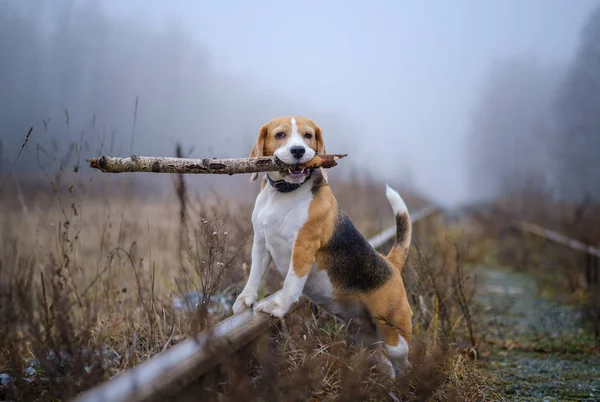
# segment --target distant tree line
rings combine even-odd
[[[564,69],[544,66],[532,58],[521,58],[506,61],[495,66],[489,75],[473,114],[468,144],[470,182],[472,193],[482,198],[490,198],[534,187],[552,192],[559,199],[581,202],[586,201],[600,202],[600,6],[593,11],[581,32],[579,45],[573,61]]]

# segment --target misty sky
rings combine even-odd
[[[463,143],[478,90],[491,64],[500,59],[531,54],[545,64],[566,63],[573,55],[580,30],[589,12],[597,2],[589,0],[569,1],[565,0],[439,1],[414,2],[400,1],[308,1],[296,2],[274,1],[203,1],[105,0],[108,10],[152,24],[178,23],[185,27],[210,51],[212,61],[217,68],[251,80],[258,86],[276,91],[285,96],[309,101],[318,108],[348,116],[362,128],[365,150],[375,152],[383,158],[408,157],[418,186],[428,193],[455,198],[464,197]],[[329,152],[337,152],[330,145]]]
[[[180,27],[204,48],[212,69],[233,85],[238,81],[257,90],[258,103],[268,103],[272,93],[275,104],[282,98],[298,109],[265,108],[255,118],[256,126],[248,127],[248,137],[255,137],[259,124],[274,116],[266,114],[274,110],[287,114],[313,115],[313,111],[341,119],[345,124],[329,124],[325,129],[328,153],[349,152],[357,161],[372,156],[388,170],[381,177],[385,179],[404,174],[407,170],[396,167],[409,165],[416,187],[442,204],[452,204],[468,198],[464,158],[465,140],[473,110],[491,66],[504,59],[525,56],[534,58],[544,65],[568,66],[576,47],[580,30],[596,1],[588,0],[566,1],[551,0],[443,1],[412,2],[402,1],[312,1],[293,2],[277,1],[99,0],[100,4],[111,18],[128,21],[147,30]],[[306,110],[296,105],[311,105]],[[250,143],[251,139],[245,138],[239,142]],[[46,7],[52,7],[52,2],[45,1]],[[235,121],[235,114],[225,118]]]

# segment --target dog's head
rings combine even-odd
[[[321,128],[308,118],[297,116],[275,118],[261,127],[255,144],[249,157],[274,156],[286,165],[290,165],[290,169],[284,173],[278,173],[283,180],[292,183],[303,183],[309,175],[308,171],[294,170],[294,166],[310,161],[317,154],[326,154]],[[257,179],[258,173],[252,173],[251,182]]]

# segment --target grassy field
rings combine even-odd
[[[94,175],[68,174],[58,171],[36,180],[26,179],[12,180],[0,196],[0,368],[0,400],[62,401],[151,357],[231,314],[230,305],[243,285],[249,270],[252,233],[250,218],[256,187],[234,181],[211,188],[180,177],[161,179],[164,192],[155,191],[123,179]],[[352,343],[353,328],[342,324],[310,305],[290,315],[282,329],[262,338],[223,365],[220,370],[205,377],[196,392],[205,400],[409,400],[464,401],[501,400],[507,397],[505,382],[489,372],[489,366],[518,341],[513,335],[500,341],[490,335],[490,319],[496,317],[486,300],[476,296],[482,263],[525,270],[543,284],[542,289],[581,307],[582,315],[597,314],[577,256],[507,233],[506,222],[516,218],[528,219],[566,230],[564,208],[549,205],[545,216],[561,216],[551,221],[540,219],[541,208],[534,209],[535,214],[513,200],[454,219],[438,217],[418,227],[404,276],[414,313],[414,337],[411,359],[414,368],[405,379],[392,382],[378,373],[370,351]],[[365,236],[371,236],[394,223],[384,192],[384,184],[371,179],[333,180],[331,184],[341,205]],[[427,202],[406,190],[401,192],[412,212]],[[278,275],[268,275],[261,294],[269,294],[282,284]],[[505,372],[518,372],[521,368],[510,366]],[[580,234],[575,224],[568,233]],[[581,346],[587,351],[593,350],[588,342]]]

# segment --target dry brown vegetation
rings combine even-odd
[[[470,401],[493,400],[495,394],[486,384],[486,378],[478,372],[476,362],[478,356],[479,332],[475,318],[478,312],[474,298],[474,277],[463,268],[462,257],[465,248],[447,240],[448,233],[441,219],[433,219],[416,230],[417,240],[405,271],[406,284],[412,299],[415,326],[411,359],[413,368],[405,378],[393,381],[378,372],[372,350],[356,343],[354,335],[360,327],[355,323],[344,324],[326,312],[309,304],[289,315],[279,328],[273,328],[271,334],[265,334],[256,342],[237,355],[227,359],[220,369],[208,375],[190,391],[206,400],[407,400]]]
[[[70,159],[54,160],[61,167],[53,170],[45,165],[42,181],[14,177],[0,195],[0,353],[0,372],[5,374],[0,394],[0,400],[65,400],[94,385],[153,356],[230,314],[227,304],[222,305],[210,298],[217,295],[230,303],[244,284],[250,262],[251,229],[250,222],[253,194],[220,195],[218,191],[195,191],[180,177],[172,177],[172,192],[162,195],[137,189],[130,179],[79,173],[77,146]],[[446,228],[439,220],[416,229],[413,253],[405,273],[415,315],[415,331],[412,355],[414,369],[407,377],[392,384],[375,371],[368,350],[352,343],[351,329],[310,305],[288,317],[286,327],[257,342],[203,380],[202,395],[250,399],[381,400],[483,400],[488,392],[472,361],[478,330],[475,325],[472,280],[462,269],[462,248],[448,241]],[[331,173],[333,188],[343,208],[365,236],[372,236],[394,223],[383,189],[384,185],[372,179],[357,176],[355,180],[339,180]],[[424,205],[424,201],[404,190],[405,201],[413,211]],[[282,280],[271,274],[264,287],[263,294],[276,290]],[[191,291],[201,295],[182,306],[181,297]],[[233,364],[242,357],[246,365]],[[64,167],[75,165],[75,174]]]

